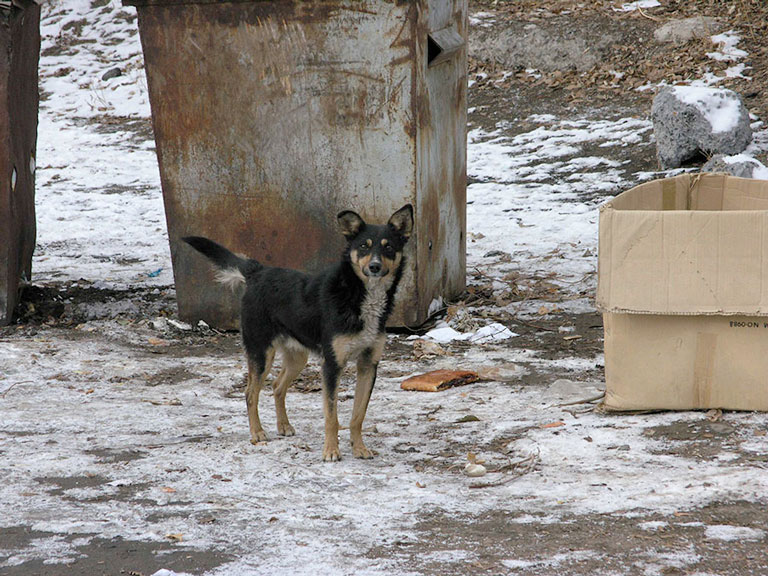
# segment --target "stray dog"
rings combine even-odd
[[[338,224],[348,242],[341,261],[319,274],[311,275],[294,270],[265,266],[255,260],[239,256],[211,240],[200,237],[186,237],[182,239],[213,262],[218,269],[217,280],[233,287],[245,283],[245,290],[241,305],[241,331],[248,364],[246,399],[252,444],[268,440],[258,415],[259,393],[271,369],[276,350],[282,354],[282,368],[273,385],[278,434],[291,437],[295,432],[288,419],[285,406],[287,389],[306,364],[310,353],[317,353],[322,357],[323,403],[325,422],[324,462],[341,460],[338,442],[337,389],[341,372],[349,360],[357,363],[357,377],[353,410],[349,427],[353,454],[359,458],[373,458],[362,439],[362,426],[386,341],[385,324],[393,308],[395,295],[404,267],[403,249],[413,230],[413,207],[408,203],[392,215],[386,225],[368,225],[357,213],[347,210],[338,214]]]

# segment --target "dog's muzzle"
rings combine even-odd
[[[381,261],[376,259],[371,259],[367,266],[364,267],[363,271],[366,276],[371,277],[381,277],[387,274],[388,270],[384,269]]]

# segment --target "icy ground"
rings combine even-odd
[[[404,336],[391,336],[366,422],[367,444],[379,454],[372,462],[351,459],[347,430],[342,431],[343,462],[321,463],[322,418],[315,363],[288,398],[288,410],[298,435],[251,446],[240,385],[245,369],[236,336],[173,324],[170,260],[135,16],[116,1],[68,0],[44,4],[38,167],[38,242],[33,283],[60,292],[67,322],[27,324],[0,332],[0,574],[200,574],[240,576],[262,574],[738,574],[741,566],[765,574],[768,416],[750,413],[601,415],[580,401],[596,398],[602,388],[599,324],[590,296],[595,287],[597,204],[650,176],[633,158],[653,156],[651,124],[644,113],[594,111],[577,117],[513,116],[492,126],[472,122],[469,135],[468,274],[476,290],[489,283],[494,292],[453,316],[454,328],[468,332],[502,319],[519,336],[483,344],[456,342],[420,348]],[[407,376],[441,367],[474,369],[486,374],[487,381],[430,395],[400,391],[399,384]],[[490,473],[477,479],[462,475],[467,459],[482,460]],[[341,422],[346,423],[351,409],[350,373],[341,394]],[[268,393],[262,396],[262,413],[268,433],[275,426]],[[116,65],[123,75],[104,81],[101,75]],[[633,1],[623,9],[653,4]]]

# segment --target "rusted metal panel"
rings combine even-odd
[[[17,299],[20,279],[30,277],[36,233],[34,203],[34,182],[38,104],[38,62],[40,47],[39,23],[40,19],[40,7],[32,1],[16,0],[10,7],[0,9],[0,325],[10,322]]]
[[[432,244],[456,251],[442,256],[453,263],[437,272],[461,276],[437,282],[421,280],[431,260],[423,260],[421,220],[441,218],[441,210],[462,225],[442,207],[444,199],[421,205],[429,195],[418,190],[434,172],[444,179],[442,183],[427,183],[456,206],[456,165],[461,164],[453,147],[460,137],[450,137],[450,169],[420,167],[420,161],[442,161],[439,142],[421,132],[434,129],[427,119],[441,100],[429,95],[426,55],[431,4],[444,4],[451,21],[466,19],[466,7],[453,14],[461,0],[381,0],[197,2],[127,0],[123,3],[137,6],[181,316],[189,320],[203,319],[216,326],[236,325],[236,298],[213,288],[206,262],[177,241],[186,234],[205,235],[267,264],[315,270],[337,259],[343,247],[334,216],[342,209],[352,208],[368,219],[382,221],[408,201],[416,207],[417,229],[396,321],[410,325],[424,320],[428,304],[436,294],[420,294],[421,290],[438,286],[446,297],[460,292],[464,285],[464,245],[440,238]],[[450,126],[465,119],[465,86],[452,99]],[[450,93],[457,88],[458,78],[451,77]],[[467,82],[464,62],[459,75]],[[452,58],[439,66],[452,67]]]
[[[417,201],[422,210],[419,225],[420,242],[417,247],[417,260],[420,264],[417,280],[418,310],[427,310],[434,299],[440,297],[447,300],[463,292],[466,286],[466,191],[467,71],[468,7],[466,0],[430,0],[428,13],[422,16],[429,36],[441,49],[441,54],[429,55],[429,42],[418,44],[419,49],[428,51],[418,55],[418,97],[422,102],[418,136],[418,150]]]

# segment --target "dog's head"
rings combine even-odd
[[[357,213],[348,210],[340,213],[338,219],[341,231],[348,241],[347,252],[351,264],[355,272],[365,284],[382,279],[391,279],[400,268],[403,260],[403,249],[413,230],[413,207],[409,203],[393,213],[386,225],[368,225]]]

